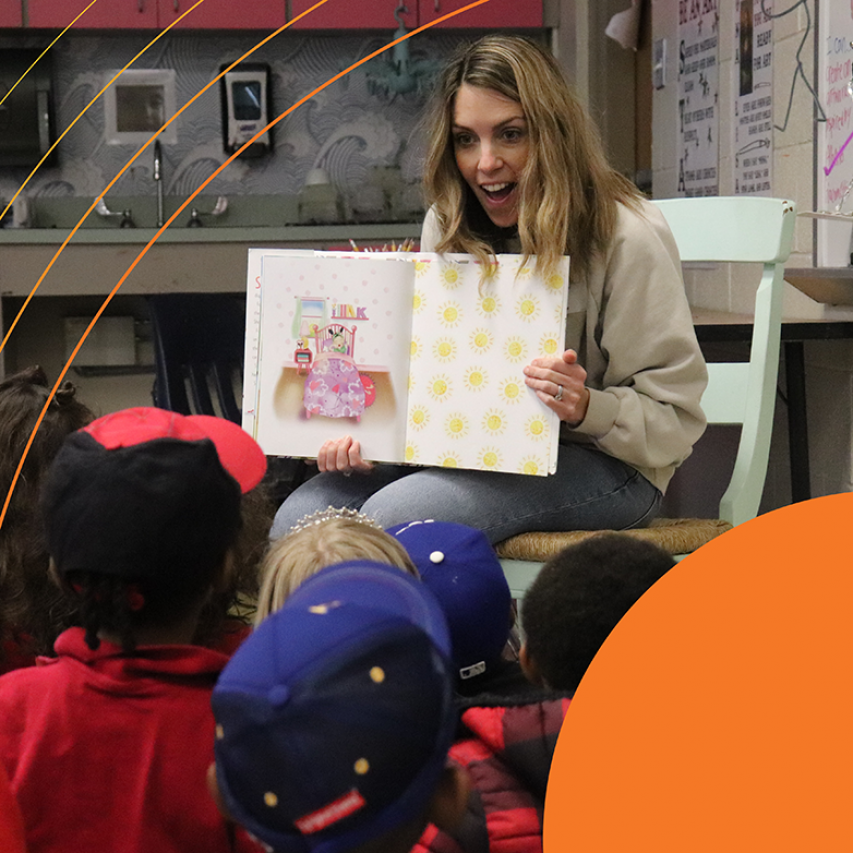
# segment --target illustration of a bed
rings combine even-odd
[[[375,396],[375,386],[370,377],[361,374],[354,359],[355,338],[356,326],[348,328],[336,322],[322,327],[313,326],[311,330],[316,352],[304,383],[303,404],[307,418],[316,415],[333,418],[353,417],[358,422],[365,408],[373,403]]]

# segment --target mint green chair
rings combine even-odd
[[[701,401],[709,423],[742,425],[734,469],[715,519],[658,519],[647,529],[625,531],[632,536],[652,541],[681,558],[732,527],[757,516],[768,467],[779,360],[784,265],[790,253],[796,212],[793,201],[762,197],[711,197],[654,201],[665,216],[674,235],[683,262],[754,263],[764,266],[755,299],[753,334],[749,362],[709,364],[709,385]],[[544,562],[570,544],[594,534],[589,531],[533,532],[511,537],[496,547],[514,597],[521,598]]]

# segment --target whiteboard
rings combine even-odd
[[[842,213],[849,214],[853,211],[853,191],[847,191],[853,180],[853,97],[847,89],[853,75],[853,15],[850,2],[826,2],[819,3],[818,98],[827,120],[817,124],[817,211],[834,212],[840,203]],[[846,267],[850,265],[851,236],[853,232],[853,218],[836,218],[822,217],[818,220],[817,265],[821,267]]]

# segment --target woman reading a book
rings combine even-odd
[[[486,263],[495,253],[518,253],[535,259],[536,272],[547,277],[564,254],[571,255],[565,352],[535,359],[523,369],[524,382],[562,421],[557,473],[546,477],[454,469],[375,465],[362,458],[359,442],[348,436],[323,444],[316,460],[320,472],[292,493],[279,510],[271,535],[280,536],[304,514],[331,505],[362,509],[385,527],[415,519],[431,518],[464,523],[484,530],[493,543],[528,530],[617,529],[645,526],[656,514],[669,479],[705,429],[700,401],[707,377],[686,299],[676,245],[662,214],[606,162],[596,129],[551,56],[525,38],[492,34],[458,51],[441,75],[427,120],[428,146],[423,181],[430,206],[422,230],[421,251],[470,253]]]

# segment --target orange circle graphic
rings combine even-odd
[[[775,851],[853,849],[850,813],[853,790],[853,689],[850,678],[853,631],[853,493],[810,500],[772,512],[731,530],[682,561],[644,595],[612,632],[582,680],[560,733],[547,793],[544,827],[544,853],[603,851]]]

